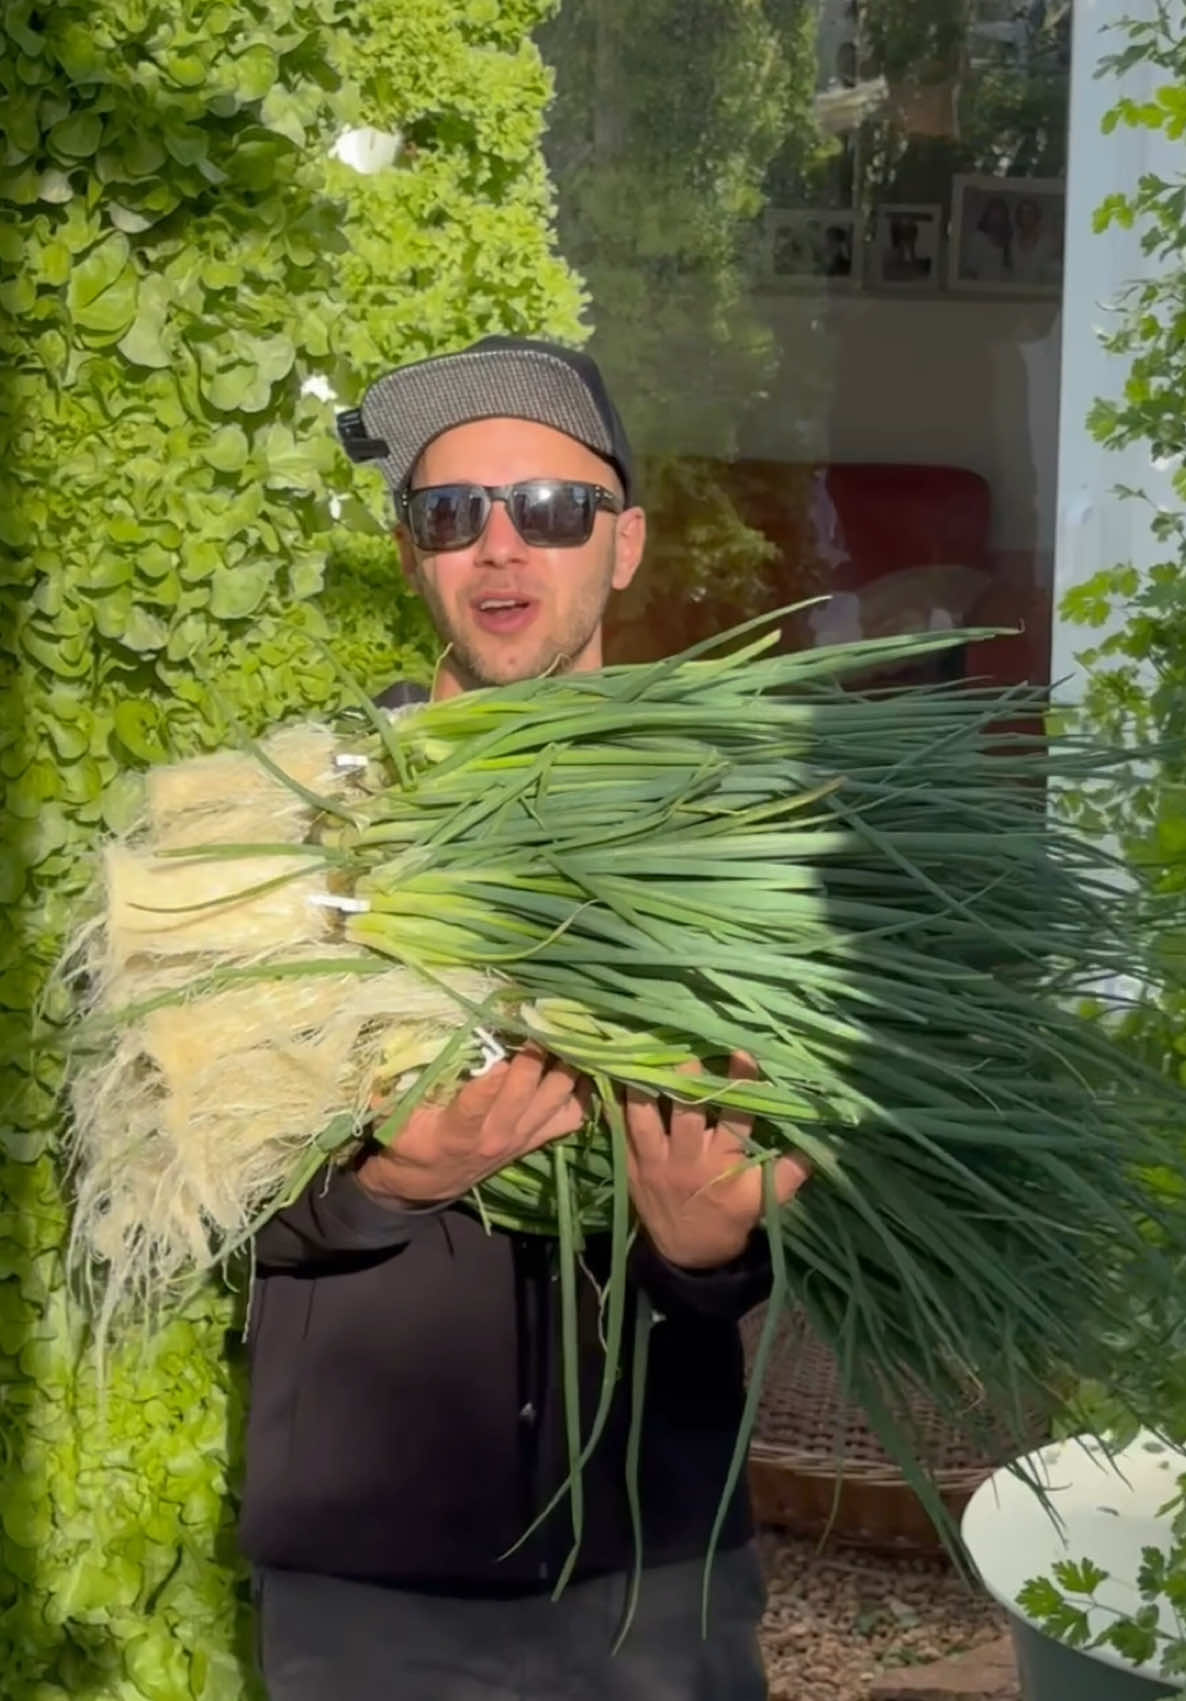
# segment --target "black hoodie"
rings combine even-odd
[[[357,1578],[413,1589],[484,1594],[529,1592],[553,1584],[573,1543],[567,1495],[535,1534],[504,1558],[567,1477],[556,1243],[542,1237],[485,1229],[466,1206],[404,1212],[366,1193],[351,1169],[328,1170],[259,1233],[248,1339],[251,1391],[240,1546],[255,1564]],[[632,1247],[623,1363],[604,1436],[584,1472],[584,1530],[577,1576],[628,1570],[635,1550],[625,1481],[635,1303],[643,1291],[657,1314],[650,1341],[639,1474],[645,1564],[653,1565],[703,1556],[737,1436],[744,1392],[738,1320],[768,1294],[770,1274],[764,1239],[756,1233],[744,1257],[723,1270],[690,1273],[671,1266],[640,1236]],[[587,1434],[605,1366],[597,1295],[610,1265],[608,1241],[592,1237],[582,1256],[579,1345],[582,1433]],[[720,1537],[724,1548],[748,1541],[751,1525],[743,1472]],[[415,699],[416,691],[398,686],[379,700],[389,706]]]
[[[466,1208],[404,1213],[367,1194],[350,1171],[325,1176],[260,1232],[248,1344],[252,1379],[241,1545],[252,1562],[413,1588],[489,1594],[531,1591],[553,1583],[572,1544],[568,1497],[525,1545],[501,1560],[567,1477],[555,1243],[543,1237],[487,1230]],[[655,1564],[703,1556],[735,1441],[743,1398],[743,1358],[736,1321],[768,1292],[770,1264],[758,1236],[732,1267],[707,1273],[679,1271],[639,1239],[630,1258],[630,1302],[622,1368],[605,1434],[584,1473],[585,1520],[578,1575],[628,1569],[634,1555],[625,1477],[634,1307],[640,1289],[655,1308],[646,1385],[640,1475],[645,1562]],[[587,1433],[603,1374],[597,1288],[608,1272],[608,1241],[589,1239],[580,1284],[580,1404]],[[740,1545],[752,1533],[743,1477],[723,1527],[723,1546]]]

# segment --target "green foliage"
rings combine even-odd
[[[1186,187],[1181,176],[1168,179],[1149,173],[1129,192],[1109,196],[1095,214],[1097,232],[1115,224],[1140,231],[1142,251],[1157,261],[1151,277],[1127,288],[1104,346],[1128,363],[1121,397],[1096,401],[1089,423],[1099,442],[1117,448],[1138,444],[1175,465],[1171,486],[1182,508],[1151,505],[1150,530],[1163,555],[1150,567],[1119,563],[1066,593],[1061,612],[1066,621],[1105,634],[1079,654],[1087,678],[1080,719],[1084,729],[1114,745],[1152,750],[1137,783],[1102,783],[1064,796],[1064,805],[1083,827],[1118,842],[1132,877],[1170,915],[1179,915],[1186,884],[1186,526],[1186,318]],[[1186,1479],[1182,1476],[1178,1495],[1161,1510],[1168,1521],[1169,1552],[1147,1548],[1138,1581],[1143,1606],[1131,1617],[1116,1616],[1090,1637],[1085,1613],[1106,1575],[1089,1561],[1055,1568],[1055,1579],[1033,1579],[1019,1601],[1050,1634],[1082,1646],[1108,1646],[1134,1664],[1157,1660],[1165,1678],[1186,1678]],[[1103,62],[1100,74],[1121,75],[1138,65],[1151,66],[1167,78],[1148,102],[1120,98],[1104,122],[1108,132],[1120,125],[1162,131],[1172,142],[1186,138],[1186,36],[1177,11],[1158,5],[1153,16],[1125,23],[1126,46]],[[1186,1082],[1186,992],[1180,971],[1158,995],[1149,990],[1123,1022],[1124,1038],[1141,1059],[1165,1074]],[[1179,1314],[1164,1319],[1165,1352],[1147,1367],[1145,1410],[1157,1414],[1168,1438],[1186,1443],[1186,1362]],[[1075,1405],[1123,1443],[1133,1437],[1132,1413],[1115,1409],[1107,1388],[1081,1388]],[[1180,926],[1165,928],[1164,950],[1179,968],[1186,960],[1186,931]],[[1120,488],[1121,499],[1148,503],[1142,490]]]
[[[352,16],[334,39],[335,60],[349,86],[346,108],[352,119],[401,138],[394,166],[365,177],[331,160],[326,184],[345,211],[345,246],[335,268],[334,294],[342,305],[325,371],[336,396],[355,402],[372,378],[395,365],[460,347],[488,333],[545,334],[576,344],[583,340],[581,286],[554,250],[554,200],[540,145],[551,81],[528,33],[554,9],[554,0],[421,0],[378,0],[368,7],[366,30]],[[431,652],[435,640],[420,605],[407,597],[390,531],[390,501],[379,475],[340,468],[341,524],[332,537],[323,606],[352,673],[368,685],[397,671],[422,676],[415,657]]]
[[[580,290],[551,248],[549,193],[538,144],[549,83],[528,37],[550,0],[386,0],[361,18],[336,0],[204,0],[170,10],[139,0],[12,0],[0,23],[0,774],[8,831],[0,852],[0,1009],[5,1115],[0,1135],[0,1685],[16,1701],[235,1701],[248,1693],[243,1581],[233,1558],[232,1505],[240,1399],[238,1366],[223,1346],[236,1320],[231,1297],[210,1290],[150,1349],[113,1364],[100,1412],[78,1316],[63,1287],[58,1078],[32,1037],[34,1005],[51,1024],[64,1016],[62,989],[46,987],[97,836],[130,824],[145,766],[226,742],[228,709],[251,730],[289,715],[332,710],[340,689],[315,640],[329,638],[349,670],[369,687],[430,667],[432,635],[402,586],[376,483],[362,493],[333,442],[329,406],[305,386],[320,376],[347,402],[384,367],[498,328],[576,331]],[[366,180],[326,156],[343,126],[361,121],[402,131],[404,147],[392,169]]]
[[[618,613],[647,653],[657,625],[679,646],[763,606],[764,568],[776,553],[761,533],[745,524],[711,462],[737,456],[747,418],[776,381],[776,341],[750,298],[749,245],[765,200],[763,177],[777,149],[818,146],[814,120],[814,5],[800,0],[568,0],[539,39],[555,78],[556,96],[545,146],[560,196],[557,228],[562,250],[587,283],[593,332],[590,344],[627,419],[642,467],[652,540],[647,562]],[[702,613],[702,624],[677,633],[649,616],[655,597]]]
[[[1136,1582],[1142,1604],[1134,1613],[1125,1616],[1098,1599],[1098,1589],[1109,1580],[1109,1573],[1090,1559],[1055,1563],[1052,1578],[1031,1578],[1018,1597],[1020,1606],[1046,1633],[1072,1647],[1086,1649],[1110,1648],[1133,1665],[1157,1664],[1166,1679],[1186,1677],[1186,1638],[1183,1615],[1186,1610],[1186,1475],[1178,1478],[1177,1494],[1160,1510],[1171,1521],[1172,1543],[1169,1553],[1151,1545],[1144,1548]],[[1099,1630],[1091,1630],[1090,1611],[1106,1616]]]
[[[556,80],[556,99],[545,147],[562,194],[557,228],[564,253],[587,281],[594,327],[591,347],[628,407],[636,446],[649,454],[670,447],[674,426],[691,433],[702,453],[728,454],[735,449],[738,425],[773,369],[772,335],[743,301],[743,247],[749,224],[761,210],[763,170],[783,138],[790,101],[790,65],[783,41],[760,0],[647,0],[642,3],[571,1],[540,37]]]
[[[1085,724],[1121,745],[1154,747],[1158,754],[1142,772],[1141,783],[1098,786],[1067,801],[1086,825],[1115,837],[1151,898],[1177,913],[1186,883],[1186,758],[1181,741],[1186,710],[1186,346],[1182,303],[1186,280],[1186,188],[1181,178],[1145,173],[1131,192],[1109,196],[1095,215],[1097,231],[1115,224],[1139,230],[1142,251],[1156,262],[1151,276],[1125,290],[1104,346],[1127,363],[1122,395],[1096,401],[1089,424],[1098,440],[1110,448],[1141,444],[1151,457],[1174,466],[1170,484],[1180,506],[1152,504],[1142,490],[1121,487],[1119,497],[1150,507],[1150,530],[1162,556],[1148,568],[1119,563],[1069,592],[1061,610],[1067,620],[1104,634],[1079,654],[1087,676],[1083,710]],[[1155,17],[1126,25],[1127,46],[1104,62],[1103,72],[1121,74],[1140,62],[1167,78],[1148,101],[1120,100],[1105,124],[1145,127],[1179,141],[1186,135],[1186,35],[1176,14],[1162,6]],[[1127,1024],[1130,1041],[1153,1064],[1186,1080],[1186,993],[1172,991],[1158,999],[1146,999]],[[1186,962],[1186,935],[1167,928],[1165,951]]]
[[[953,176],[964,171],[1020,177],[1059,177],[1066,169],[1072,7],[1069,0],[1044,0],[1014,8],[1008,21],[1024,40],[999,46],[976,31],[987,15],[970,0],[866,0],[862,8],[861,56],[852,73],[874,95],[871,115],[826,153],[809,160],[807,174],[788,177],[782,161],[775,167],[783,194],[827,207],[856,202],[868,213],[880,202],[935,202],[950,208]],[[884,98],[875,97],[876,79],[885,81]]]
[[[371,126],[401,134],[402,146],[393,168],[359,179],[345,166],[330,167],[331,187],[349,198],[346,253],[338,270],[341,294],[349,307],[338,324],[331,378],[338,395],[354,400],[361,381],[396,363],[457,347],[491,331],[554,335],[568,341],[580,341],[581,289],[552,249],[553,198],[540,150],[542,121],[551,83],[527,32],[553,10],[553,0],[427,0],[377,0],[367,8],[367,29],[359,29],[352,12],[336,46],[339,61],[358,89],[354,110]]]
[[[1049,1634],[1073,1647],[1083,1647],[1090,1640],[1090,1629],[1086,1610],[1065,1597],[1054,1580],[1034,1579],[1027,1583],[1018,1598],[1019,1603]],[[1058,1580],[1069,1588],[1062,1575],[1065,1567],[1057,1566]]]
[[[1027,35],[1024,56],[978,65],[960,88],[958,134],[949,156],[949,169],[998,173],[1019,177],[1059,177],[1066,174],[1069,118],[1072,0],[1047,0],[1024,18]]]
[[[904,82],[919,86],[957,74],[964,55],[971,8],[968,0],[868,0],[861,11],[868,51],[873,64],[892,83]]]

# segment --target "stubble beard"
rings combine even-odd
[[[419,587],[437,632],[448,648],[450,665],[465,689],[474,689],[512,684],[522,680],[566,673],[589,646],[601,623],[610,588],[610,574],[607,570],[604,590],[593,594],[573,611],[568,623],[568,630],[559,638],[541,639],[537,648],[522,659],[508,659],[504,669],[497,666],[498,640],[491,640],[491,654],[483,655],[475,644],[456,629],[434,587],[422,578]]]

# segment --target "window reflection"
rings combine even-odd
[[[561,248],[587,285],[593,342],[641,450],[653,539],[647,570],[614,611],[609,643],[617,660],[668,652],[758,611],[826,593],[834,599],[789,623],[788,642],[805,645],[858,634],[968,624],[1025,627],[948,664],[1001,679],[1047,678],[1053,541],[1062,243],[1071,16],[1070,0],[626,0],[566,0],[539,40],[557,87],[546,151],[556,191]]]

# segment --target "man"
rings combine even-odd
[[[448,1106],[416,1110],[393,1148],[367,1150],[351,1169],[329,1173],[259,1234],[251,1326],[252,1394],[241,1540],[259,1579],[261,1661],[272,1701],[761,1701],[766,1692],[756,1632],[764,1598],[744,1492],[733,1495],[714,1572],[709,1637],[700,1636],[701,1566],[740,1418],[744,1371],[736,1321],[768,1291],[758,1171],[737,1165],[748,1124],[627,1094],[631,1197],[639,1231],[630,1259],[631,1313],[641,1292],[655,1309],[640,1469],[645,1572],[635,1621],[618,1654],[611,1653],[634,1551],[625,1481],[631,1386],[623,1373],[603,1440],[585,1471],[586,1526],[575,1577],[556,1603],[550,1597],[572,1542],[567,1499],[516,1547],[567,1476],[554,1245],[542,1237],[485,1230],[464,1199],[486,1175],[581,1126],[587,1091],[569,1068],[529,1048],[467,1083]],[[601,663],[604,606],[637,571],[646,536],[625,433],[592,361],[548,344],[495,337],[464,353],[411,365],[382,378],[340,428],[355,459],[376,459],[394,491],[403,563],[447,646],[436,680],[436,696]],[[597,1286],[608,1271],[608,1248],[594,1238],[585,1250],[581,1300],[581,1393],[587,1418],[603,1374]],[[800,1185],[803,1171],[785,1159],[776,1178],[783,1199]]]

